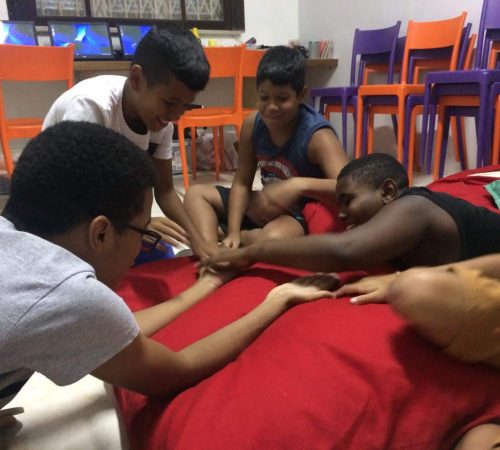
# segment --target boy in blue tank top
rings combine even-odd
[[[347,158],[330,123],[310,107],[302,103],[307,93],[305,82],[305,58],[299,49],[279,46],[268,50],[260,62],[257,73],[257,112],[249,115],[243,123],[239,145],[239,162],[231,189],[220,186],[209,187],[195,184],[187,191],[184,202],[185,208],[210,246],[216,247],[220,236],[219,224],[223,234],[220,246],[236,248],[269,239],[283,239],[303,236],[307,232],[301,209],[311,199],[333,202],[337,175],[347,162]],[[251,191],[257,167],[260,168],[263,190]]]

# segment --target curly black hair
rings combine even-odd
[[[105,215],[121,230],[120,224],[128,222],[142,212],[146,190],[154,186],[156,179],[155,169],[147,154],[123,135],[97,124],[73,121],[64,121],[48,128],[30,141],[19,158],[11,180],[11,193],[2,215],[12,222],[18,230],[25,231],[44,237],[49,237],[65,233],[78,225],[99,215]]]
[[[166,25],[161,27],[155,26],[144,36],[137,46],[132,63],[141,66],[145,77],[150,86],[171,81],[172,77],[183,83],[190,89],[194,91],[199,91],[204,89],[209,80],[210,68],[209,64],[200,42],[191,31],[175,25]]]
[[[299,96],[304,87],[305,83],[306,63],[304,53],[300,48],[295,47],[293,48],[285,46],[276,46],[267,50],[260,62],[257,71],[257,78],[256,76],[257,88],[263,81],[270,80],[273,85],[282,86],[290,84]]]
[[[395,181],[398,189],[403,189],[408,187],[409,183],[407,172],[403,166],[393,157],[389,155],[381,153],[374,153],[369,155],[356,159],[348,163],[340,172],[337,178],[339,180],[344,177],[350,176],[352,179],[376,189],[380,188],[386,179],[391,179]]]

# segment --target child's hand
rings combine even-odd
[[[204,283],[208,283],[215,289],[221,286],[236,277],[238,271],[224,271],[216,272],[212,270],[205,269],[200,271],[198,281]]]
[[[185,244],[190,244],[188,233],[178,224],[170,219],[163,217],[153,217],[148,227],[148,229],[154,230],[162,235],[162,240],[174,245],[178,242],[181,242]]]
[[[250,254],[252,246],[244,247],[237,249],[226,249],[220,248],[219,252],[216,253],[200,262],[198,266],[198,269],[200,273],[208,269],[216,272],[220,271],[244,269],[254,263],[254,261]]]
[[[312,301],[323,298],[334,296],[332,290],[338,285],[339,281],[338,277],[334,274],[317,273],[312,275],[303,276],[293,281],[276,287],[270,291],[265,301],[282,301],[288,306],[292,306],[296,304]]]
[[[224,248],[231,248],[235,249],[239,248],[241,244],[240,238],[240,234],[239,232],[237,233],[231,233],[226,236],[226,238],[221,241],[220,246]]]
[[[355,282],[347,284],[338,289],[333,293],[337,297],[349,296],[356,295],[351,298],[351,303],[356,304],[381,303],[385,303],[389,286],[397,276],[398,272],[387,275],[373,276],[365,277]]]

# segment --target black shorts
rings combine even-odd
[[[227,223],[229,200],[230,188],[224,187],[225,186],[216,185],[215,187],[219,193],[223,204],[224,210],[224,218],[219,220],[219,225],[225,234],[227,234]],[[242,221],[241,228],[243,230],[249,230],[257,228],[263,228],[257,224],[245,214]],[[304,234],[307,234],[307,225],[304,217],[300,212],[294,212],[289,215],[297,220],[304,230]]]

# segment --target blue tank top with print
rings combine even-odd
[[[252,136],[253,147],[258,161],[263,185],[293,177],[302,177],[325,178],[320,166],[310,162],[307,152],[313,133],[322,128],[329,128],[334,131],[330,123],[310,106],[301,104],[296,129],[285,144],[277,147],[272,141],[267,127],[258,112],[256,116]]]

